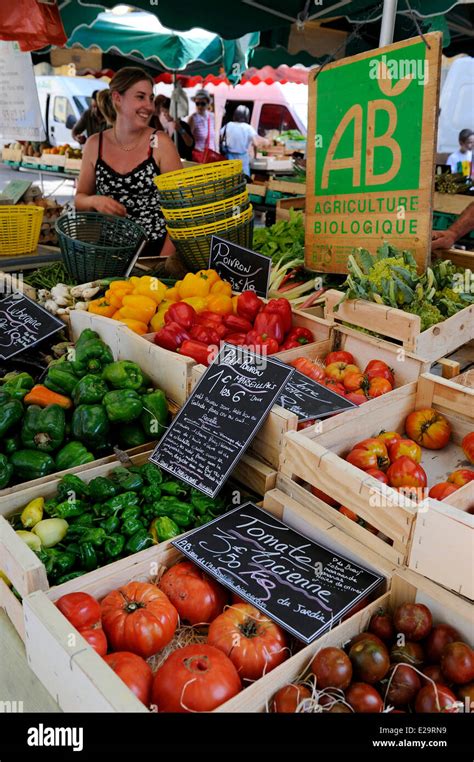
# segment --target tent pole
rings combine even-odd
[[[173,93],[176,88],[177,78],[176,71],[172,71],[173,87]],[[177,149],[178,143],[178,136],[177,129],[176,129],[173,135],[173,139],[176,147]],[[177,127],[179,126],[177,113],[172,114],[172,115],[176,123]]]
[[[379,47],[382,47],[391,44],[393,41],[394,30],[397,8],[397,0],[384,0],[383,7],[383,13],[380,32]]]

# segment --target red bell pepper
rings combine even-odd
[[[279,344],[277,340],[265,334],[260,333],[254,329],[247,334],[246,338],[246,342],[250,349],[257,353],[262,353],[262,348],[264,354],[275,354],[279,349]]]
[[[170,322],[161,328],[154,336],[154,343],[161,347],[162,347],[171,351],[177,351],[184,341],[188,340],[190,337],[186,330],[182,326],[175,322]]]
[[[255,292],[251,290],[243,291],[238,297],[237,302],[237,314],[253,323],[257,315],[264,306],[264,302],[257,296]]]
[[[188,330],[194,325],[197,315],[192,306],[184,302],[177,302],[170,306],[165,314],[164,318],[165,324],[173,323],[177,323],[185,329]]]
[[[292,313],[291,306],[288,300],[284,298],[277,299],[272,299],[264,306],[264,312],[267,313],[279,315],[283,323],[284,335],[288,334],[292,327]]]
[[[247,340],[246,337],[246,333],[235,332],[235,333],[228,334],[225,338],[225,342],[231,344],[240,346],[244,346]]]
[[[286,339],[282,345],[281,344],[280,350],[286,350],[301,347],[301,345],[299,342],[292,340]]]
[[[310,330],[306,328],[302,327],[294,327],[286,337],[286,341],[296,341],[299,345],[303,345],[309,343],[314,342],[314,336]]]
[[[234,332],[243,333],[247,333],[252,330],[253,326],[251,322],[245,318],[233,314],[231,315],[226,315],[224,318],[224,325],[230,330]]]
[[[257,334],[264,334],[276,340],[279,346],[283,341],[285,334],[283,321],[279,314],[263,311],[256,316],[254,323],[254,329]]]
[[[191,328],[190,334],[190,338],[204,343],[208,345],[211,344],[219,345],[221,337],[218,335],[217,331],[212,328],[202,325],[196,325]]]
[[[198,315],[195,321],[198,324],[202,324],[206,325],[212,323],[219,325],[223,323],[223,315],[207,310],[202,312]]]
[[[217,353],[218,349],[212,345],[208,345],[202,342],[194,340],[185,340],[179,350],[180,354],[190,357],[200,364],[208,366],[212,361]]]

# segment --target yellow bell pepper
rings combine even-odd
[[[140,282],[141,278],[137,276],[131,276],[129,280],[133,285],[134,288],[136,288]]]
[[[187,273],[178,289],[181,300],[183,300],[189,297],[204,297],[209,294],[210,284],[207,275],[203,274],[199,274]]]
[[[209,269],[207,270],[201,270],[196,273],[197,276],[205,276],[210,284],[210,289],[217,282],[221,281],[219,274],[213,269]]]
[[[141,277],[133,292],[134,295],[141,295],[153,299],[157,304],[161,303],[165,296],[167,289],[166,285],[161,282],[158,278],[147,275]]]
[[[118,309],[122,306],[123,298],[131,293],[130,289],[125,289],[121,290],[117,289],[113,290],[110,289],[105,292],[105,299],[113,306]]]
[[[194,297],[185,298],[180,300],[192,306],[196,313],[200,313],[208,309],[207,304],[207,298],[199,296],[192,296]]]
[[[115,313],[111,316],[113,320],[115,320],[120,321],[124,319],[121,314],[121,309],[117,309]]]
[[[133,279],[129,280],[131,281],[126,280],[116,281],[111,282],[109,287],[111,291],[120,290],[127,290],[131,293],[135,287],[133,283]]]
[[[169,308],[175,302],[166,300],[160,304],[159,308],[156,313],[153,317],[150,322],[151,329],[154,331],[159,331],[163,327],[165,320],[164,321],[165,315]]]
[[[147,325],[155,313],[157,308],[156,302],[148,296],[138,295],[126,295],[123,300],[123,305],[120,311],[122,318],[137,320]]]
[[[232,302],[233,314],[236,315],[238,314],[237,308],[238,296],[239,295],[232,297]]]
[[[148,328],[147,324],[137,320],[131,319],[121,318],[121,322],[134,332],[140,335],[142,335],[148,332]]]
[[[220,280],[216,282],[211,286],[210,293],[211,295],[220,294],[232,297],[232,285],[228,282]]]
[[[224,315],[232,314],[233,310],[232,300],[230,296],[223,294],[216,294],[208,297],[206,301],[207,301],[207,309],[212,312],[219,314]]]
[[[164,296],[164,300],[173,303],[180,300],[179,289],[175,286],[171,288],[168,288]]]
[[[116,306],[108,302],[105,298],[106,297],[102,297],[89,302],[88,307],[88,311],[94,314],[106,317],[112,317],[116,310]]]

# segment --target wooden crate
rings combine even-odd
[[[399,570],[392,577],[390,590],[368,606],[313,643],[304,648],[290,659],[215,711],[250,712],[268,712],[273,695],[288,683],[299,682],[309,676],[311,663],[315,655],[322,649],[328,647],[343,647],[356,635],[367,630],[371,617],[380,609],[394,611],[396,607],[405,602],[416,602],[425,604],[431,609],[435,623],[448,623],[459,631],[466,642],[472,643],[472,611],[469,604],[439,587],[423,577],[410,571]]]
[[[276,220],[283,219],[290,220],[290,209],[299,210],[304,213],[306,205],[306,196],[295,196],[291,198],[283,198],[278,200],[276,204]]]
[[[48,154],[43,153],[41,157],[41,164],[45,166],[58,167],[64,169],[66,164],[67,157],[65,155],[48,153]]]
[[[57,475],[46,481],[0,498],[0,569],[7,575],[22,598],[37,590],[49,590],[49,584],[44,566],[37,556],[16,534],[7,519],[27,505],[29,501],[39,496],[49,499],[56,494],[60,476],[69,473],[77,473],[77,469]],[[242,484],[242,494],[248,496],[249,491],[261,496],[275,487],[277,472],[254,457],[244,455],[233,472],[232,479],[237,490]],[[20,635],[24,640],[24,630],[21,603],[7,586],[0,579],[0,607],[4,608]],[[107,463],[100,465],[93,463],[83,467],[80,477],[87,483],[97,476],[106,476],[121,462],[114,458],[110,458]],[[132,464],[139,465],[147,462],[152,450],[145,451],[131,456]],[[153,556],[153,548],[149,548],[132,557],[139,560]],[[122,567],[124,561],[131,562],[129,557],[101,568],[108,570]],[[82,575],[80,579],[87,581],[89,575]]]
[[[460,446],[463,436],[474,428],[474,391],[426,373],[420,379],[373,401],[369,416],[363,406],[350,418],[336,416],[323,424],[323,433],[318,433],[313,426],[299,433],[286,434],[277,484],[297,500],[399,566],[407,565],[430,577],[435,564],[425,559],[431,553],[436,559],[436,580],[467,596],[471,596],[473,589],[472,571],[467,580],[465,572],[472,560],[472,534],[474,516],[453,508],[446,502],[437,503],[431,512],[433,502],[430,498],[417,504],[348,463],[344,458],[356,442],[377,434],[382,430],[403,432],[405,417],[414,410],[430,406],[445,415],[453,429],[452,441],[441,452],[423,449],[422,466],[427,474],[429,487],[444,480],[451,471],[467,465]],[[318,488],[377,528],[382,535],[391,540],[391,544],[340,513],[313,495],[297,479]],[[438,539],[435,547],[425,548],[413,541],[415,526],[420,522],[416,536],[429,538],[435,521],[435,510],[444,517],[443,522],[448,527]],[[456,495],[458,501],[472,492],[472,483],[459,489]],[[451,532],[453,537],[463,536],[462,544],[452,545],[448,538]],[[442,563],[438,549],[442,542]],[[449,566],[449,574],[444,572]]]
[[[246,189],[249,195],[259,196],[263,198],[265,197],[267,190],[267,183],[247,183]]]
[[[474,270],[474,251],[466,251],[459,249],[452,248],[447,250],[434,250],[431,255],[433,259],[451,260],[456,266]]]
[[[65,171],[68,172],[79,173],[81,169],[82,165],[82,159],[76,159],[67,157],[65,165]]]
[[[22,161],[22,166],[28,167],[39,168],[42,163],[42,158],[40,157],[30,156],[23,154]]]
[[[25,641],[29,666],[64,711],[113,712],[148,712],[105,663],[80,636],[54,605],[54,601],[68,592],[85,591],[100,599],[112,590],[132,580],[148,581],[161,576],[165,569],[180,559],[182,555],[167,542],[134,556],[107,567],[47,591],[38,590],[24,599]],[[329,534],[332,526],[295,504],[288,504],[285,509],[285,522],[301,531],[305,530],[310,537],[385,576],[388,585],[393,569],[385,560],[373,554],[365,560],[366,549],[341,533]],[[254,696],[259,681],[242,690],[241,694],[222,705],[217,711],[247,711],[245,696]],[[265,508],[275,515],[281,516],[281,509],[273,498]],[[275,669],[272,675],[295,659],[297,655]],[[332,629],[335,634],[347,622]]]
[[[447,213],[460,215],[472,201],[470,194],[452,194],[436,192],[435,191],[433,201],[433,210]]]
[[[428,361],[438,360],[474,338],[474,306],[469,306],[442,322],[422,332],[420,317],[397,309],[364,300],[348,300],[340,304],[336,312],[335,308],[343,298],[343,293],[335,290],[328,290],[326,294],[326,308],[325,317],[334,322],[345,322],[360,326],[378,334],[400,341],[404,349]]]
[[[16,149],[8,147],[2,147],[2,161],[7,162],[17,163],[21,163],[23,157],[23,153],[22,149]]]
[[[301,182],[285,180],[272,179],[269,180],[268,186],[269,190],[279,191],[279,192],[297,195],[306,194],[306,182]]]

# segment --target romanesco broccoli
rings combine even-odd
[[[390,280],[393,276],[392,267],[399,267],[405,269],[412,275],[416,277],[416,269],[406,264],[403,257],[387,257],[387,258],[376,261],[370,271],[368,277],[374,288],[378,292],[382,293],[382,279]]]
[[[443,321],[445,318],[437,307],[428,302],[415,302],[410,305],[404,307],[404,311],[420,316],[421,320],[421,332],[436,324]]]

